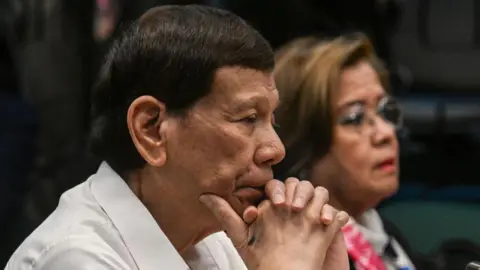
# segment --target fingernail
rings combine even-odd
[[[207,195],[202,195],[199,197],[199,201],[208,206],[211,205],[211,200],[209,196]]]
[[[302,198],[295,198],[292,204],[293,207],[299,208],[303,208],[304,206],[304,202]]]
[[[333,220],[333,218],[332,213],[328,212],[329,213],[325,213],[323,214],[323,218],[325,221],[329,221],[329,222]]]
[[[348,213],[347,213],[344,211],[340,211],[336,216],[336,217],[339,221],[344,222],[348,221],[349,217]]]
[[[273,204],[278,205],[276,204],[280,204],[284,202],[284,197],[280,194],[276,193],[278,194],[274,194],[272,197],[272,200]]]

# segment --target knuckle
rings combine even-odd
[[[311,211],[306,211],[304,215],[306,220],[307,220],[307,222],[315,224],[319,222],[318,221],[320,218],[319,213],[315,213]]]
[[[305,189],[308,191],[311,190],[315,189],[314,188],[311,182],[306,180],[301,180],[299,184]]]
[[[266,192],[268,196],[282,195],[283,196],[285,192],[285,184],[277,180],[273,180],[269,182],[268,182],[266,187],[265,188],[265,192]]]
[[[315,188],[314,192],[316,197],[322,198],[326,201],[330,200],[329,199],[329,193],[327,189],[323,187],[319,186]]]
[[[274,190],[274,194],[283,195],[284,195],[285,191],[286,190],[282,187],[278,187]]]
[[[270,200],[264,200],[258,205],[258,209],[261,210],[267,209],[272,207],[273,204],[272,203]]]
[[[282,186],[285,184],[280,181],[276,179],[271,179],[273,180],[268,181],[266,187],[274,189],[279,187],[277,186]]]
[[[279,194],[283,195],[285,192],[285,187],[283,183],[279,183],[279,184],[274,186],[273,191],[274,194]]]
[[[332,206],[331,205],[327,205],[330,207],[331,211],[331,213],[332,213],[334,217],[339,213],[339,210],[338,210]]]
[[[305,193],[302,193],[300,192],[295,194],[295,199],[293,201],[297,200],[306,201],[307,197]]]
[[[337,210],[336,217],[337,215],[337,219],[339,219],[342,224],[342,226],[346,224],[349,221],[350,217],[348,213],[344,211],[341,211]]]
[[[337,209],[332,206],[328,204],[325,204],[322,210],[322,212],[327,213],[333,216],[334,218],[337,215],[338,211]]]
[[[299,182],[300,181],[296,178],[292,177],[288,177],[285,181],[285,183],[286,185],[291,184],[298,184]]]

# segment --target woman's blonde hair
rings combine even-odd
[[[323,40],[313,37],[300,38],[291,42],[276,52],[276,67],[274,72],[277,88],[279,92],[281,103],[275,115],[279,128],[278,132],[287,150],[286,159],[277,166],[277,172],[281,177],[294,176],[301,177],[300,171],[309,168],[315,160],[321,158],[328,152],[332,142],[334,119],[332,104],[332,93],[337,90],[341,74],[344,69],[354,65],[361,61],[367,61],[378,74],[384,88],[388,90],[388,74],[374,51],[372,45],[366,36],[361,33],[349,36],[344,36],[329,40]]]

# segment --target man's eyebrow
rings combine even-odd
[[[268,98],[264,96],[260,96],[254,95],[256,96],[245,97],[241,97],[235,100],[234,104],[232,105],[230,110],[235,113],[238,113],[257,107],[259,103],[266,101],[268,101]]]

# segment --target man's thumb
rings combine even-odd
[[[222,198],[218,196],[209,194],[205,194],[200,196],[199,200],[212,212],[221,225],[223,229],[227,234],[232,241],[236,246],[244,243],[248,237],[248,228],[243,220],[233,209],[227,201]]]

